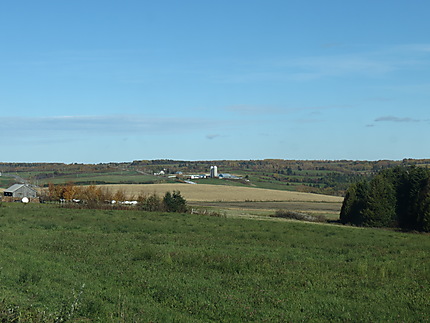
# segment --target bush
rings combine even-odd
[[[169,212],[176,212],[183,213],[187,212],[187,205],[186,201],[181,195],[179,191],[173,191],[173,193],[167,192],[166,193],[163,199],[163,203],[166,211]]]
[[[138,197],[139,207],[143,210],[153,212],[157,211],[162,212],[160,211],[175,212],[184,213],[188,212],[187,202],[181,195],[179,191],[173,191],[173,193],[167,191],[162,199],[157,194],[153,193],[152,195],[142,195]]]
[[[143,195],[138,197],[139,206],[141,210],[152,212],[159,211],[163,211],[163,207],[161,198],[157,195],[154,192],[152,195],[146,196]]]

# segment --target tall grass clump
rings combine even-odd
[[[301,212],[286,210],[277,210],[274,215],[271,215],[271,217],[283,218],[297,220],[301,221],[316,222],[326,222],[326,218],[323,215],[319,214],[314,215],[302,213]]]

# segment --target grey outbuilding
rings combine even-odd
[[[30,186],[26,184],[15,184],[10,187],[4,191],[4,196],[15,197],[21,198],[25,197],[30,198],[35,198],[37,195],[37,191]]]

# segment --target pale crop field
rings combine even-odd
[[[344,198],[334,196],[297,192],[273,190],[256,188],[227,186],[215,185],[198,185],[176,183],[174,184],[126,184],[100,185],[100,187],[107,189],[111,192],[122,190],[130,198],[136,197],[141,194],[151,194],[155,193],[161,196],[165,194],[165,192],[180,191],[187,201],[194,202],[207,202],[220,201],[225,202],[248,201],[276,201],[307,202],[326,202],[341,203]]]

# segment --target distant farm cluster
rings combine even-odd
[[[186,183],[194,184],[195,183],[188,181],[190,180],[203,179],[209,178],[218,179],[242,179],[242,177],[237,176],[227,173],[219,173],[218,171],[218,167],[214,165],[215,166],[210,166],[210,171],[209,173],[201,174],[189,174],[183,173],[182,171],[178,171],[173,174],[170,175],[166,174],[166,170],[166,169],[154,173],[155,176],[166,176],[166,175],[170,178],[174,178],[181,179]]]

